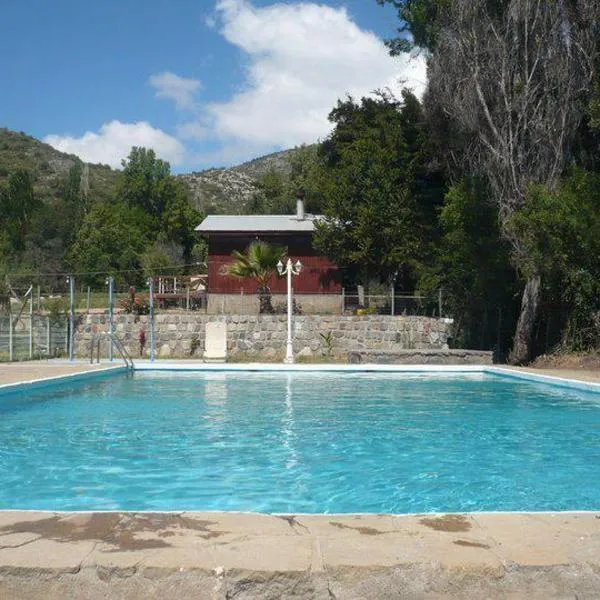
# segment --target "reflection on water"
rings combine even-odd
[[[286,462],[286,468],[291,469],[298,465],[298,455],[294,444],[296,436],[294,418],[294,412],[292,396],[292,376],[289,372],[286,377],[285,408],[282,423],[283,445],[284,449],[288,452],[288,458]]]

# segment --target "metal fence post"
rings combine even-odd
[[[155,359],[154,332],[154,283],[152,277],[148,279],[149,293],[149,298],[150,336],[150,359],[153,363]]]
[[[34,323],[33,318],[34,320],[33,311],[33,286],[30,287],[31,292],[30,297],[30,315],[29,313],[30,320],[29,343],[29,358],[32,359],[33,357],[33,329]]]
[[[51,349],[51,325],[50,316],[47,316],[47,324],[46,322],[47,328],[47,340],[46,338],[47,344],[47,353],[49,358],[52,354]]]
[[[395,316],[395,280],[391,285],[391,316]]]
[[[68,279],[70,287],[70,307],[69,330],[69,361],[74,361],[74,338],[75,316],[75,280],[73,276],[69,276]]]
[[[12,362],[13,360],[13,331],[12,312],[12,308],[9,302],[9,361]]]
[[[108,351],[109,361],[113,362],[113,325],[114,303],[114,278],[111,276],[109,276],[106,281],[108,285],[108,295],[109,327],[109,340]]]
[[[440,287],[438,294],[438,306],[439,318],[442,318],[442,290]]]

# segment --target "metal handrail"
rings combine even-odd
[[[93,336],[92,335],[91,352],[91,358],[90,362],[93,363],[94,347],[95,343],[97,346],[97,362],[100,362],[100,341],[102,336],[108,338],[117,349],[125,363],[126,367],[130,370],[134,370],[135,366],[132,358],[120,339],[113,333],[107,332],[102,332]]]
[[[134,364],[132,358],[119,338],[113,333],[108,333],[108,332],[104,334],[112,341],[112,343],[116,346],[120,353],[126,365],[130,370],[134,370]]]

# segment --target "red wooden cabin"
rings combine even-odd
[[[342,289],[340,272],[336,265],[317,253],[312,246],[314,222],[319,217],[305,214],[300,200],[297,215],[216,215],[207,217],[195,230],[208,236],[208,280],[207,287],[209,312],[237,312],[244,296],[257,293],[257,282],[252,279],[238,279],[225,274],[225,266],[236,260],[231,256],[234,249],[243,253],[253,240],[260,240],[287,248],[287,255],[295,262],[299,259],[303,267],[299,276],[293,278],[294,293],[300,303],[313,307],[317,310],[321,307],[327,312],[333,312],[337,310]],[[273,296],[286,295],[286,279],[274,275],[270,285]]]

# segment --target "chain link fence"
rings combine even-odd
[[[398,316],[429,316],[436,317],[443,316],[443,305],[441,293],[434,297],[422,295],[409,295],[399,294],[392,291],[385,294],[342,294],[343,314],[376,314]]]
[[[36,358],[52,358],[66,356],[68,349],[68,322],[66,317],[29,314],[22,315],[0,314],[0,361],[9,361],[24,360]]]

